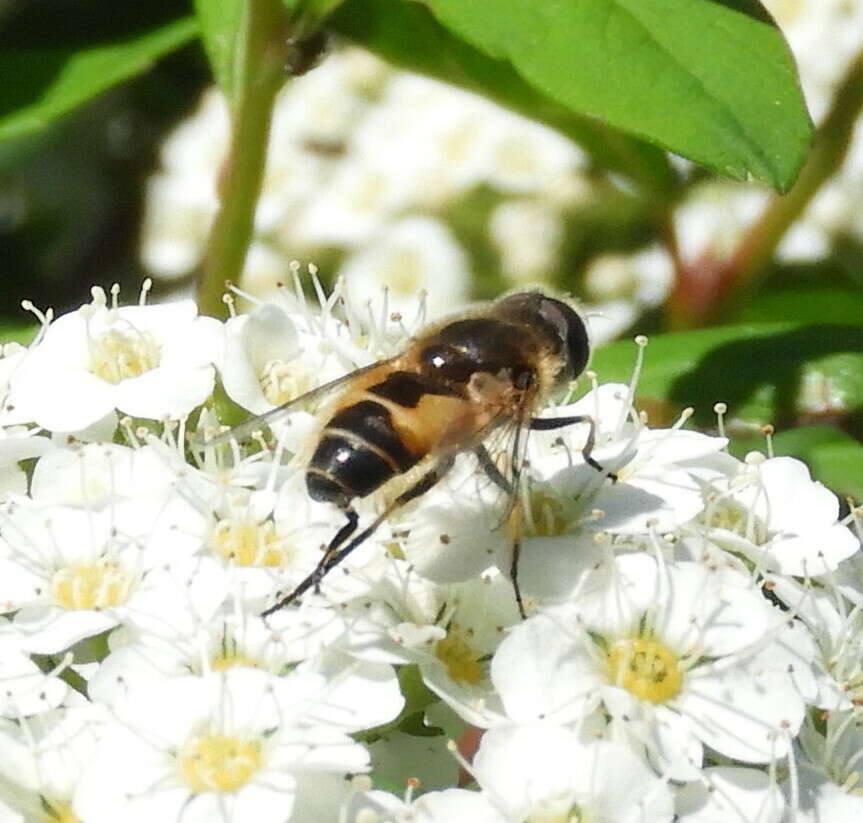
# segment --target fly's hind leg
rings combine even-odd
[[[323,577],[370,537],[384,521],[388,517],[400,507],[425,493],[444,477],[454,463],[454,458],[449,456],[444,458],[433,468],[424,475],[412,486],[400,495],[367,527],[343,545],[344,541],[356,530],[357,514],[351,509],[345,510],[349,520],[334,537],[314,571],[308,576],[289,594],[261,613],[261,616],[265,618],[282,608],[296,601],[311,588],[317,590]]]
[[[347,518],[347,522],[339,529],[324,550],[323,556],[319,562],[315,571],[320,573],[317,580],[314,583],[315,594],[320,592],[320,580],[323,576],[322,569],[326,561],[357,529],[359,517],[357,513],[350,504],[344,508],[344,512]]]
[[[549,431],[581,423],[587,423],[589,427],[587,440],[581,451],[584,461],[600,473],[607,473],[613,482],[617,482],[617,475],[611,472],[606,472],[605,468],[592,457],[592,453],[595,446],[596,425],[593,417],[586,415],[573,416],[556,418],[532,418],[530,422],[530,429],[538,431]]]

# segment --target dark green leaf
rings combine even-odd
[[[242,19],[244,5],[243,0],[194,0],[194,6],[204,47],[217,82],[228,99],[233,100],[236,78],[237,41]]]
[[[0,140],[15,138],[40,130],[57,118],[115,84],[147,69],[156,59],[189,41],[196,33],[196,23],[193,18],[184,18],[132,36],[80,46],[50,45],[17,48],[8,47],[0,51],[0,77],[4,78],[0,88]]]
[[[446,28],[489,57],[509,64],[533,87],[567,108],[663,146],[708,167],[742,180],[752,176],[784,190],[791,185],[802,163],[812,132],[790,51],[781,34],[758,3],[747,0],[578,0],[546,0],[539,2],[513,0],[426,0],[426,5]],[[407,41],[405,48],[417,48],[417,42]]]
[[[742,308],[735,321],[743,323],[757,323],[785,321],[819,324],[855,324],[863,321],[863,290],[847,287],[824,286],[822,287],[790,288],[766,292],[756,296],[754,300]]]
[[[442,27],[424,6],[402,0],[347,0],[331,18],[332,27],[354,41],[374,51],[392,63],[480,93],[513,110],[551,126],[578,142],[602,165],[619,172],[649,189],[664,190],[673,188],[675,177],[661,151],[590,118],[584,117],[528,84],[506,59],[493,59]]]
[[[809,466],[814,478],[843,496],[850,496],[857,501],[863,501],[863,444],[838,428],[828,425],[812,425],[779,432],[773,438],[774,455],[796,457],[806,462]],[[757,441],[750,438],[732,440],[730,446],[731,452],[740,457],[751,450],[765,451],[765,442],[762,436]]]
[[[719,401],[727,403],[730,418],[758,424],[772,423],[780,427],[824,417],[848,419],[856,425],[863,411],[863,326],[775,324],[754,324],[653,336],[645,352],[645,368],[636,393],[648,409],[695,407],[697,422],[708,425],[716,421],[712,406]],[[635,358],[635,344],[623,341],[598,349],[590,367],[598,373],[601,381],[628,380]]]

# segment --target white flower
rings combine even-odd
[[[175,678],[130,691],[129,698],[116,706],[117,722],[110,726],[82,778],[75,801],[75,811],[83,820],[94,821],[181,819],[189,821],[286,821],[293,813],[302,821],[302,809],[296,805],[297,788],[304,772],[336,774],[366,770],[369,758],[365,750],[336,728],[319,721],[315,713],[326,700],[326,681],[316,675],[295,673],[278,679],[257,670],[234,668],[220,676]]]
[[[838,522],[839,502],[833,493],[813,480],[805,464],[791,457],[764,458],[755,454],[746,464],[739,465],[738,470],[716,480],[707,488],[708,500],[703,520],[711,540],[726,549],[747,556],[761,569],[799,576],[818,576],[835,570],[840,562],[859,550],[860,543],[848,528]]]
[[[322,551],[345,522],[344,514],[333,506],[313,501],[306,492],[304,474],[295,470],[284,476],[278,494],[267,488],[256,490],[212,484],[205,497],[191,483],[179,489],[180,495],[187,495],[196,505],[197,511],[187,524],[187,538],[192,541],[199,556],[210,558],[223,567],[232,594],[248,607],[262,609],[293,590],[317,566]],[[343,565],[341,574],[331,576],[327,581],[326,596],[336,600],[354,596],[366,588],[361,571],[380,549],[374,541],[366,541]],[[357,509],[362,516],[368,514],[369,506],[361,502]],[[351,569],[358,574],[348,576]]]
[[[639,305],[654,306],[660,304],[667,294],[674,280],[673,262],[667,250],[657,243],[634,254],[605,254],[593,259],[585,271],[585,287],[591,300],[602,301],[618,298],[635,298]]]
[[[558,260],[558,255],[564,232],[564,227],[561,214],[549,204],[534,200],[512,200],[504,202],[495,208],[489,220],[489,234],[501,258],[501,271],[511,284],[517,285],[541,280],[551,274]]]
[[[776,574],[768,574],[764,586],[798,618],[807,626],[814,640],[816,651],[816,663],[822,675],[817,678],[819,693],[812,703],[821,708],[833,711],[850,709],[863,693],[863,605],[849,605],[835,586],[831,584],[824,586],[809,580],[802,583]]]
[[[466,255],[446,226],[434,219],[425,217],[406,217],[389,227],[377,237],[373,243],[349,256],[342,265],[338,275],[344,279],[347,298],[358,305],[368,300],[379,302],[382,288],[387,288],[390,309],[411,316],[415,311],[418,296],[423,292],[427,293],[426,304],[429,316],[435,318],[464,304],[468,295],[469,271]]]
[[[506,497],[480,470],[473,455],[465,455],[458,458],[455,466],[444,480],[420,498],[414,509],[394,518],[392,528],[405,556],[422,576],[438,583],[450,583],[472,579],[496,563],[506,567],[508,546],[505,530],[501,528],[504,520]]]
[[[53,821],[75,821],[74,804],[81,773],[98,748],[105,716],[101,706],[83,702],[79,705],[49,711],[20,723],[0,726],[0,820],[7,820],[3,815],[3,804],[24,815],[19,820],[34,823]]]
[[[483,737],[472,770],[477,782],[511,822],[588,820],[602,823],[671,823],[674,802],[668,787],[627,745],[605,741],[584,742],[570,730],[544,726],[524,726],[489,730]]]
[[[164,165],[169,172],[212,177],[215,181],[215,173],[222,164],[230,134],[230,118],[224,95],[215,87],[203,93],[194,117],[181,123],[162,145],[161,158]]]
[[[388,220],[411,201],[410,179],[399,174],[401,170],[388,163],[367,163],[356,157],[349,157],[337,169],[325,187],[319,189],[293,221],[283,229],[282,244],[287,247],[334,246],[356,247],[371,241],[376,233],[384,229]]]
[[[56,320],[48,328],[42,341],[33,350],[11,379],[11,402],[40,425],[53,431],[71,432],[90,426],[116,409],[129,415],[160,420],[183,417],[207,399],[214,386],[214,368],[210,364],[221,359],[222,325],[212,318],[198,317],[193,301],[158,306],[108,307],[103,290],[93,287],[93,302]]]
[[[855,823],[863,812],[863,796],[860,792],[863,762],[863,730],[858,712],[829,712],[821,721],[819,730],[810,717],[801,731],[799,739],[804,758],[799,761],[796,786],[792,775],[785,787],[791,805],[800,809],[796,818],[806,823]]]
[[[312,326],[308,321],[309,312],[289,311],[274,303],[262,303],[247,314],[232,318],[226,323],[227,341],[222,375],[226,392],[235,402],[255,413],[261,413],[297,397],[317,386],[344,375],[360,365],[365,365],[368,355],[352,343],[348,326],[330,315],[327,322]]]
[[[779,629],[782,620],[745,578],[688,563],[660,566],[644,554],[623,555],[600,567],[585,581],[575,601],[547,615],[541,614],[514,628],[498,649],[490,671],[509,717],[521,723],[577,724],[601,700],[621,733],[646,746],[649,754],[672,776],[693,780],[702,764],[704,743],[727,756],[750,763],[768,762],[784,755],[803,718],[804,704],[795,678],[801,678],[807,691],[815,691],[805,672],[811,661],[800,658],[791,644],[785,645]]]
[[[22,500],[5,510],[0,549],[0,610],[7,612],[15,611],[14,624],[26,637],[26,647],[33,652],[48,654],[62,650],[83,638],[98,634],[132,619],[140,606],[143,615],[155,612],[144,605],[153,597],[159,602],[156,619],[170,624],[168,595],[186,597],[194,579],[206,580],[199,560],[190,556],[189,540],[176,525],[184,523],[182,507],[173,510],[171,518],[160,519],[161,507],[139,502],[120,504],[97,512],[58,506],[37,510]]]
[[[423,681],[463,718],[478,725],[490,725],[501,720],[501,708],[488,676],[488,659],[505,636],[505,630],[519,618],[510,582],[493,571],[460,584],[438,586],[420,577],[403,563],[390,563],[390,571],[371,589],[370,596],[356,599],[345,612],[344,618],[349,630],[341,645],[347,652],[367,660],[418,664]]]
[[[146,206],[142,231],[141,259],[146,269],[158,278],[169,280],[185,277],[200,262],[219,203],[212,175],[209,170],[206,175],[184,173],[180,176],[165,174],[155,175],[148,181],[146,191]]]
[[[689,265],[705,264],[710,261],[721,260],[734,251],[745,232],[762,212],[769,196],[768,191],[724,181],[711,181],[691,188],[686,198],[674,213],[674,224],[681,256]]]
[[[100,509],[117,502],[135,500],[153,502],[163,501],[173,492],[177,477],[156,451],[147,446],[133,448],[107,442],[72,444],[64,448],[58,448],[40,458],[33,469],[30,487],[30,497],[41,506],[61,505]]]
[[[584,156],[577,146],[550,128],[503,110],[495,111],[496,121],[485,129],[485,150],[487,158],[487,178],[493,186],[509,193],[535,193],[554,188],[557,178],[568,176],[584,163]]]
[[[616,482],[608,482],[605,475],[586,463],[579,454],[586,440],[588,428],[583,424],[549,432],[533,432],[529,445],[532,476],[541,483],[543,492],[559,502],[559,519],[571,525],[580,522],[592,530],[620,534],[671,531],[695,518],[704,508],[699,480],[693,470],[725,448],[727,440],[680,429],[650,429],[632,418],[629,387],[606,383],[576,402],[551,409],[540,416],[557,417],[588,415],[596,424],[596,445],[590,456],[604,469],[616,475]]]

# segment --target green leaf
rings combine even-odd
[[[742,308],[735,321],[742,323],[758,323],[784,321],[803,322],[817,324],[857,324],[863,319],[863,292],[858,288],[831,286],[784,288],[759,294]]]
[[[519,113],[549,125],[577,142],[601,164],[625,175],[650,190],[665,191],[674,188],[676,178],[663,153],[654,147],[630,137],[593,119],[581,115],[530,85],[506,59],[494,59],[444,28],[423,5],[402,0],[347,0],[328,21],[333,29],[397,65],[479,93]]]
[[[739,179],[755,177],[783,190],[791,186],[802,163],[812,130],[790,52],[781,34],[759,4],[751,0],[555,0],[536,2],[513,0],[426,0],[426,5],[447,29],[490,58],[508,63],[534,88],[562,105],[685,156],[712,169]]]
[[[197,32],[194,18],[183,18],[135,35],[84,45],[39,45],[31,47],[7,47],[0,51],[0,76],[5,80],[0,86],[0,141],[15,138],[40,130],[62,115],[115,84],[147,69],[156,59],[189,41]]]
[[[831,425],[809,425],[777,433],[773,438],[773,448],[775,456],[793,456],[809,464],[813,477],[842,496],[849,496],[858,501],[863,501],[863,444],[843,431]],[[762,437],[757,439],[748,438],[732,439],[730,449],[736,456],[741,457],[751,450],[765,451],[765,441]]]
[[[3,317],[0,321],[0,343],[12,342],[16,342],[27,346],[34,338],[37,331],[37,327],[34,323],[16,318],[12,320]]]
[[[215,78],[228,100],[232,100],[237,79],[236,74],[237,46],[244,6],[243,0],[194,0],[194,6],[204,47]]]
[[[857,425],[863,413],[863,326],[782,324],[752,324],[653,336],[646,349],[644,369],[636,394],[655,424],[666,421],[680,409],[692,405],[696,411],[695,421],[703,425],[715,424],[714,403],[727,402],[729,418],[760,425],[771,423],[779,428],[824,417],[847,419]],[[635,359],[635,344],[623,340],[597,350],[590,366],[603,382],[629,379]]]

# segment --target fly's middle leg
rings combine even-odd
[[[532,418],[530,422],[530,430],[545,431],[554,430],[581,423],[587,423],[589,427],[587,439],[581,451],[584,461],[598,472],[607,474],[613,482],[617,482],[617,475],[611,472],[607,472],[605,468],[592,457],[592,453],[595,446],[596,424],[592,416],[586,415],[580,415],[556,418]]]

